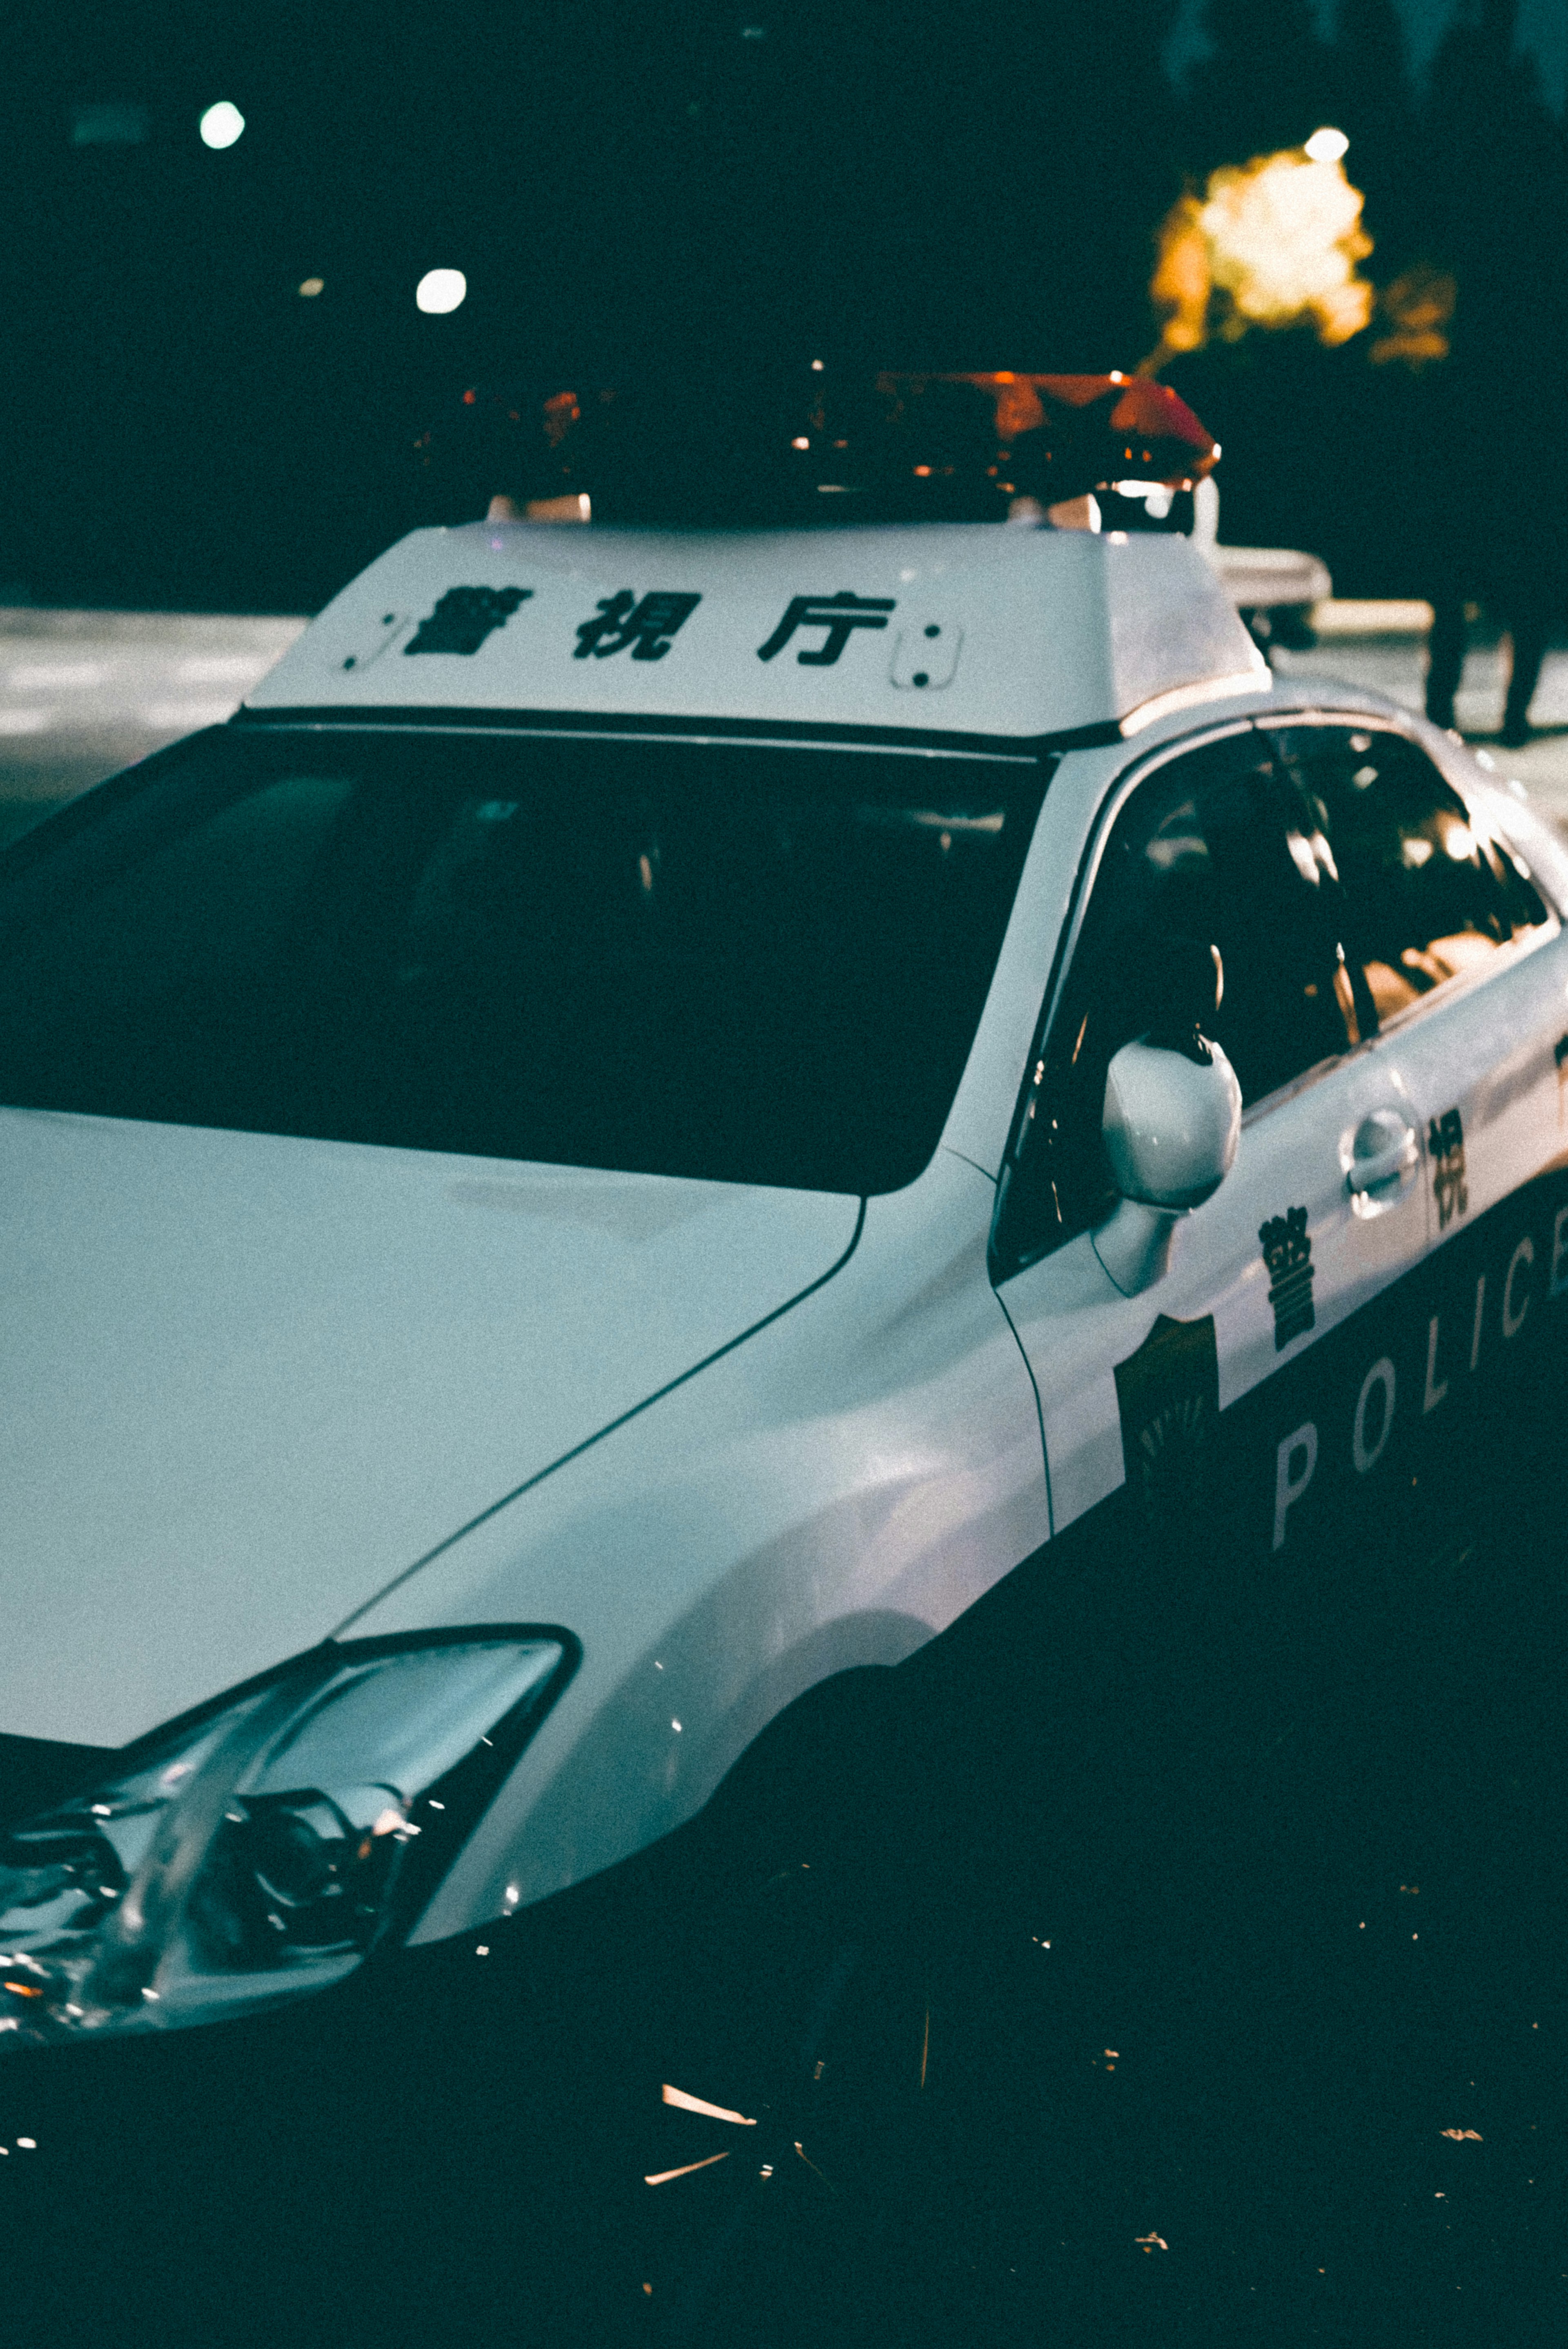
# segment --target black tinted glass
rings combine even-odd
[[[1218,946],[1222,961],[1223,998],[1202,1027],[1231,1057],[1247,1102],[1259,1099],[1356,1042],[1371,1023],[1370,1008],[1353,987],[1339,950],[1345,911],[1334,855],[1315,806],[1275,766],[1262,738],[1250,730],[1176,759],[1158,771],[1130,797],[1110,833],[1091,891],[1063,1001],[1055,1019],[1009,1196],[1008,1213],[1034,1227],[1023,1252],[1036,1253],[1108,1213],[1114,1195],[1100,1138],[1107,1066],[1117,1049],[1169,1019],[1171,970],[1191,961],[1172,942]]]
[[[1379,1019],[1387,1019],[1449,979],[1484,963],[1522,932],[1547,920],[1546,908],[1510,850],[1478,829],[1478,821],[1417,745],[1390,731],[1303,727],[1282,730],[1274,738],[1283,763],[1325,812],[1348,900],[1346,949],[1364,974]]]
[[[889,1190],[913,1178],[934,1150],[976,1025],[1044,785],[1037,762],[733,744],[228,731],[41,830],[0,864],[0,1098],[12,1104],[564,1164],[855,1192]]]

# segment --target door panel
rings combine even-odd
[[[1348,949],[1377,1000],[1383,1035],[1398,1058],[1424,1121],[1434,1240],[1441,1247],[1555,1163],[1568,1147],[1568,1009],[1557,926],[1527,870],[1476,809],[1464,802],[1417,744],[1393,730],[1327,724],[1275,729],[1272,738],[1283,766],[1326,810],[1349,905]]]
[[[1326,1337],[1352,1318],[1367,1316],[1422,1259],[1429,1238],[1419,1115],[1395,1043],[1371,1040],[1377,1016],[1362,967],[1346,956],[1347,912],[1323,811],[1262,735],[1249,730],[1167,758],[1117,794],[1036,1075],[997,1227],[1015,1242],[1034,1216],[1036,1261],[1001,1280],[1001,1293],[1036,1377],[1056,1531],[1061,1532],[1129,1483],[1157,1515],[1201,1512],[1215,1499],[1219,1415],[1289,1369],[1292,1391],[1307,1383]],[[1170,1020],[1167,940],[1180,936],[1219,947],[1226,981],[1210,1031],[1234,1062],[1248,1103],[1236,1163],[1213,1196],[1177,1224],[1168,1271],[1139,1296],[1121,1296],[1096,1257],[1092,1231],[1115,1204],[1099,1134],[1107,1063],[1121,1041]],[[1306,1438],[1283,1466],[1284,1499],[1265,1531],[1283,1544],[1312,1472]]]
[[[1006,1283],[1000,1291],[1037,1380],[1047,1454],[1054,1532],[1064,1529],[1131,1477],[1202,1506],[1204,1475],[1218,1472],[1217,1454],[1203,1462],[1216,1432],[1206,1423],[1289,1366],[1295,1388],[1311,1388],[1312,1371],[1295,1369],[1340,1324],[1368,1310],[1420,1262],[1427,1240],[1427,1188],[1418,1173],[1399,1180],[1377,1214],[1357,1213],[1343,1164],[1358,1127],[1376,1112],[1416,1126],[1418,1118],[1397,1061],[1375,1045],[1246,1122],[1234,1166],[1213,1197],[1178,1225],[1169,1273],[1139,1297],[1122,1298],[1101,1268],[1087,1232]],[[1192,1358],[1165,1339],[1165,1325],[1212,1322],[1215,1382],[1212,1406],[1196,1384]],[[1128,1377],[1127,1367],[1152,1340],[1169,1371]],[[1281,1542],[1289,1529],[1290,1504],[1281,1518]]]
[[[1568,1154],[1568,1001],[1562,942],[1553,941],[1532,952],[1517,953],[1483,978],[1407,1016],[1393,1040],[1426,1123],[1435,1238],[1440,1245]]]
[[[1269,1566],[1284,1589],[1302,1587],[1308,1616],[1320,1625],[1336,1621],[1348,1638],[1357,1617],[1393,1605],[1385,1631],[1401,1637],[1398,1588],[1440,1549],[1456,1557],[1508,1475],[1555,1411],[1568,1338],[1568,1170],[1559,1166],[1461,1225],[1441,1247],[1235,1402],[1223,1415],[1215,1457],[1212,1526],[1242,1559]],[[1495,1593],[1498,1605],[1529,1604],[1532,1577],[1555,1570],[1551,1557],[1519,1557],[1514,1584]],[[1377,1578],[1392,1575],[1393,1599],[1374,1599]]]

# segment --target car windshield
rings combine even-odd
[[[0,858],[0,1102],[26,1107],[629,1171],[857,1193],[893,1190],[915,1176],[934,1151],[975,1030],[1045,782],[1036,758],[742,741],[237,726],[206,737],[77,804]]]

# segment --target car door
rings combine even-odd
[[[1346,947],[1375,1000],[1380,1032],[1398,1059],[1423,1124],[1434,1254],[1408,1346],[1412,1404],[1441,1453],[1491,1423],[1522,1374],[1555,1299],[1568,1286],[1568,1014],[1559,926],[1523,860],[1491,828],[1480,802],[1464,801],[1418,745],[1394,727],[1323,719],[1271,729],[1275,756],[1299,788],[1325,804],[1349,907]]]
[[[1259,730],[1246,724],[1162,752],[1125,776],[1101,811],[1001,1186],[992,1270],[1037,1382],[1055,1536],[1129,1512],[1138,1526],[1224,1523],[1264,1557],[1300,1547],[1331,1489],[1357,1489],[1384,1461],[1397,1402],[1378,1329],[1380,1311],[1426,1253],[1427,1216],[1419,1119],[1397,1052],[1379,1038],[1365,973],[1346,957],[1346,900],[1322,811]],[[1219,947],[1224,988],[1210,1031],[1233,1061],[1244,1109],[1235,1164],[1212,1196],[1177,1224],[1168,1271],[1139,1295],[1121,1295],[1099,1259],[1095,1237],[1116,1202],[1099,1135],[1107,1065],[1118,1047],[1152,1028],[1174,936]]]

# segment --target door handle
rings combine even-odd
[[[1351,1142],[1349,1164],[1346,1174],[1346,1188],[1353,1196],[1379,1191],[1412,1172],[1418,1163],[1419,1144],[1416,1131],[1398,1112],[1380,1111],[1362,1120]]]

